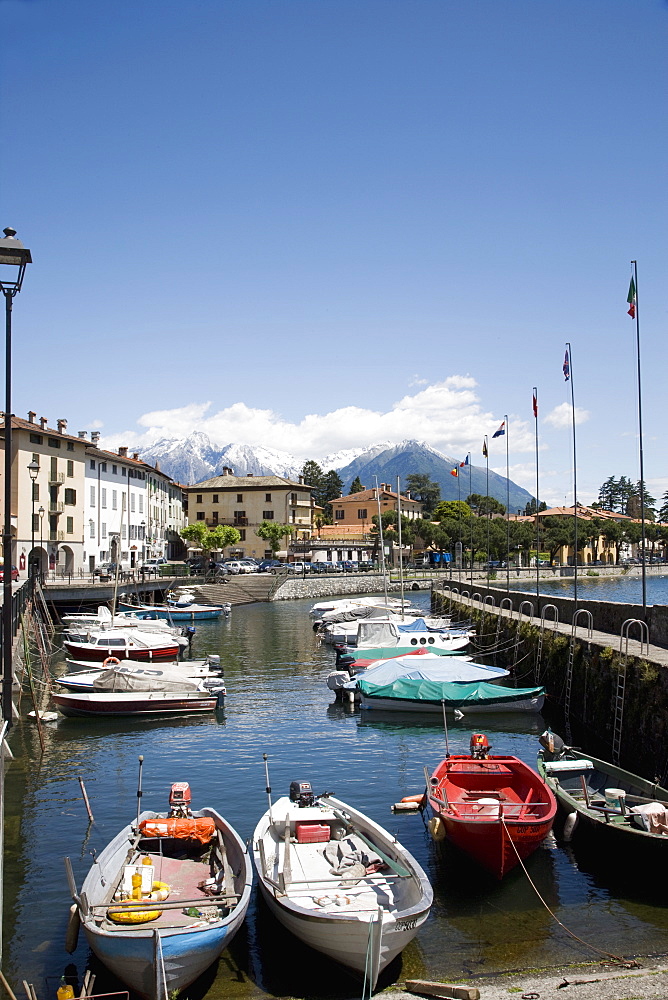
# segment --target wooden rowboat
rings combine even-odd
[[[550,832],[556,812],[557,804],[553,793],[539,774],[518,758],[511,756],[489,756],[487,738],[481,734],[474,734],[471,739],[471,755],[449,755],[436,768],[427,785],[428,800],[433,816],[428,827],[435,840],[446,838],[496,877],[500,879],[533,852]]]

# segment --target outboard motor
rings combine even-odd
[[[470,754],[473,759],[485,759],[489,757],[490,747],[489,741],[485,734],[474,733],[471,737],[470,742]]]
[[[563,756],[565,749],[565,745],[563,741],[559,736],[548,729],[539,738],[539,742],[544,750],[543,756],[545,760],[556,760]]]
[[[296,781],[291,781],[289,795],[290,801],[295,802],[302,808],[315,805],[315,799],[310,782]]]
[[[191,801],[191,790],[188,782],[177,782],[172,784],[170,791],[169,802],[169,817],[192,818]]]
[[[220,659],[220,655],[216,654],[209,654],[207,658],[209,669],[213,672],[217,672],[224,676],[224,669],[221,665]]]

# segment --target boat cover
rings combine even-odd
[[[445,658],[429,653],[420,656],[408,655],[388,659],[380,662],[366,670],[363,675],[364,681],[377,686],[389,685],[401,679],[434,682],[439,683],[485,681],[491,682],[507,676],[510,672],[504,668],[484,665],[453,657]],[[354,688],[359,685],[355,682],[362,679],[359,676],[346,687]]]
[[[403,645],[398,646],[394,645],[390,646],[368,647],[359,648],[355,646],[348,646],[346,655],[354,657],[356,661],[383,660],[411,654],[416,655],[433,655],[441,657],[453,657],[461,658],[465,655],[463,650],[444,649],[436,645],[430,647]]]
[[[409,623],[398,625],[399,632],[458,632],[463,633],[466,629],[453,630],[449,624],[445,624],[442,619],[437,621],[440,623],[431,623],[423,618],[417,618]]]
[[[509,702],[526,701],[542,696],[545,692],[544,687],[522,688],[509,688],[483,681],[473,682],[443,682],[421,679],[399,678],[388,684],[377,684],[370,680],[368,673],[357,679],[357,688],[367,697],[419,702],[445,703],[452,708],[464,707],[471,704],[486,705],[497,704],[502,705]]]
[[[198,681],[185,678],[182,674],[154,665],[133,667],[125,666],[113,667],[105,671],[93,683],[93,691],[173,691],[186,690],[190,691],[198,689]]]
[[[204,845],[211,841],[215,833],[215,822],[213,818],[207,817],[194,817],[188,818],[172,817],[150,819],[141,821],[139,828],[142,835],[148,838],[172,837],[177,839],[198,840]]]
[[[389,646],[396,645],[397,639],[399,634],[396,626],[393,622],[368,620],[369,621],[360,621],[358,625],[358,646],[372,647],[381,646]]]

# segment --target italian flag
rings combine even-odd
[[[631,318],[635,318],[636,310],[636,289],[634,279],[632,276],[631,278],[627,301],[629,305],[628,314]]]

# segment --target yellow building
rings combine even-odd
[[[372,528],[374,515],[378,515],[380,503],[381,514],[389,510],[396,511],[400,502],[402,515],[412,520],[420,517],[422,504],[412,499],[409,494],[400,496],[387,484],[381,483],[378,488],[367,489],[347,496],[343,496],[331,501],[333,522],[335,527],[353,526],[365,533]]]

